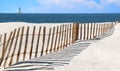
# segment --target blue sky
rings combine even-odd
[[[1,0],[0,3],[0,13],[16,13],[19,7],[21,7],[23,13],[120,13],[120,0]]]

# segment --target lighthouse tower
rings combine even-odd
[[[21,14],[21,8],[19,6],[18,13],[19,14]]]

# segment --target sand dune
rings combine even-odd
[[[119,49],[120,43],[119,45],[120,41],[120,33],[119,35],[120,31],[120,24],[119,24],[115,26],[115,29],[113,35],[110,36],[97,42],[91,44],[90,46],[77,56],[74,57],[71,61],[69,65],[62,66],[60,67],[56,67],[54,71],[120,71],[120,55],[119,57],[120,51],[120,47]],[[35,26],[33,25],[43,26],[53,27],[53,24],[50,24],[50,26],[47,25],[49,24],[29,24],[29,25],[25,23],[10,23],[12,24],[8,23],[5,23],[3,24],[4,23],[0,24],[0,29],[3,29],[1,30],[0,30],[0,34],[7,33],[9,33],[10,30],[14,30],[12,29],[15,28],[22,26]],[[13,26],[11,28],[11,24],[15,26]],[[55,27],[56,25],[56,24],[54,25]],[[60,25],[59,23],[58,25]],[[6,26],[7,24],[7,28]]]
[[[78,56],[74,57],[72,61],[71,60],[70,64],[63,67],[58,67],[57,66],[56,71],[120,71],[120,47],[119,48],[120,44],[120,24],[119,24],[115,26],[115,29],[113,35],[110,36],[104,39],[99,41],[92,44],[80,54]]]

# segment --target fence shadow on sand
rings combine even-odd
[[[8,36],[6,32],[5,34],[0,36],[0,43],[1,51],[0,53],[2,54],[0,60],[0,65],[1,67],[5,67],[5,69],[14,68],[29,67],[33,66],[33,68],[29,69],[13,69],[18,71],[27,70],[37,70],[48,69],[46,70],[54,69],[54,66],[61,66],[65,64],[69,64],[69,62],[72,58],[74,56],[81,52],[84,49],[91,43],[86,41],[87,40],[93,39],[97,40],[102,36],[103,36],[114,27],[115,24],[113,23],[85,23],[83,24],[75,23],[73,24],[66,24],[51,28],[41,27],[42,26],[37,27],[35,26],[30,29],[30,27],[24,27],[16,29],[9,34]],[[22,66],[16,66],[22,64],[27,64]],[[79,42],[79,41],[83,41],[84,42]],[[35,65],[35,69],[34,67]],[[76,43],[77,42],[79,43]],[[29,60],[30,59],[32,60]],[[27,65],[28,64],[30,65]]]

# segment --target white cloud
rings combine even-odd
[[[113,3],[119,6],[120,6],[119,2],[120,4],[120,0],[108,0],[109,3]]]
[[[96,0],[37,0],[40,4],[40,6],[34,7],[30,9],[31,11],[35,12],[39,12],[50,13],[48,12],[53,13],[62,13],[60,12],[65,13],[102,13],[100,12],[105,13],[103,12],[107,13],[105,12],[111,12],[108,10],[112,10],[108,8],[112,6],[119,7],[120,7],[120,0],[99,0],[99,2],[96,2]]]
[[[39,2],[45,4],[49,6],[52,5],[61,7],[66,8],[74,8],[80,6],[90,7],[91,8],[98,7],[98,4],[93,0],[42,0],[44,1],[38,0]]]
[[[119,2],[120,4],[120,0],[100,0],[100,3],[98,3],[94,0],[38,0],[40,3],[48,6],[54,6],[52,5],[64,8],[70,8],[81,7],[85,7],[92,8],[101,9],[105,7],[111,5],[109,4],[113,3],[117,5],[120,5]]]

